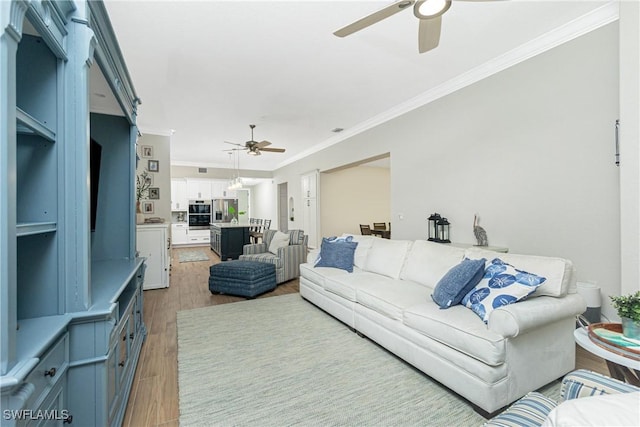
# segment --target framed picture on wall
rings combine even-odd
[[[149,186],[149,187],[153,185],[154,181],[153,179],[153,175],[149,174],[146,174],[145,179],[144,177],[145,183],[145,184]]]
[[[142,157],[147,158],[152,158],[153,156],[153,146],[143,145],[142,148]]]
[[[150,187],[149,190],[149,199],[153,199],[156,200],[160,198],[159,193],[159,188],[157,187]]]
[[[150,201],[143,201],[141,206],[143,215],[144,214],[153,214],[154,212],[154,202]]]
[[[148,160],[148,170],[151,172],[158,172],[159,170],[159,161],[157,160]]]

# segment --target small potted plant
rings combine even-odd
[[[610,296],[613,306],[622,320],[623,331],[623,335],[629,338],[636,339],[640,339],[640,290],[634,294],[623,296]]]

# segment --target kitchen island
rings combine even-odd
[[[220,258],[222,262],[231,259],[238,259],[243,252],[243,246],[250,243],[250,237],[249,224],[245,223],[236,224],[228,223],[210,223],[210,244],[211,248]]]

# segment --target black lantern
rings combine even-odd
[[[437,242],[442,243],[451,243],[449,236],[449,228],[450,224],[446,218],[442,218],[436,223],[437,233]]]
[[[434,242],[438,241],[437,225],[438,221],[442,219],[442,217],[437,213],[433,213],[428,219],[428,240],[430,241],[434,241]]]

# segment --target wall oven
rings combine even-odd
[[[189,229],[209,229],[210,225],[212,221],[211,202],[210,200],[189,200],[188,217]]]

